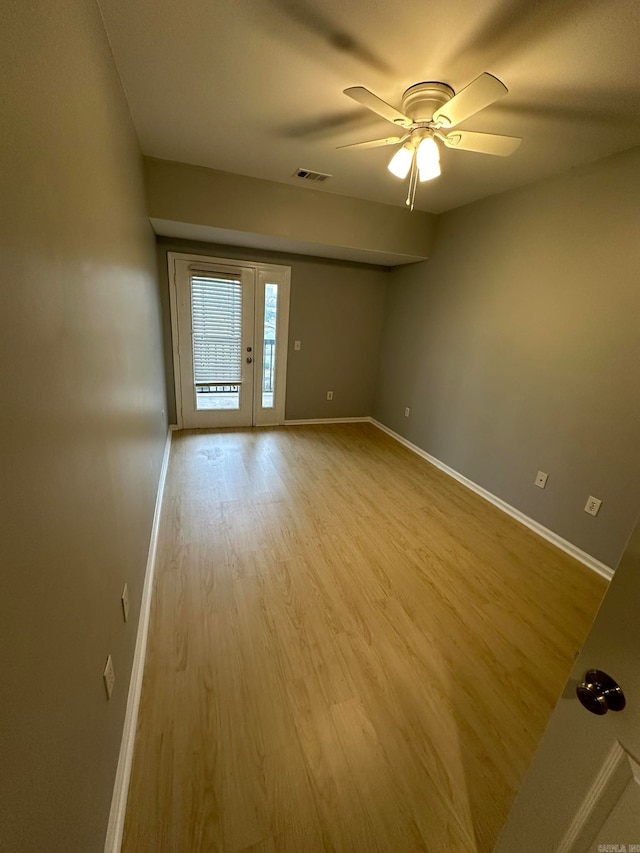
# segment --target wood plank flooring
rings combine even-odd
[[[123,847],[124,853],[196,853],[210,850],[225,853],[409,853],[484,853],[490,851],[605,589],[603,580],[367,423],[245,430],[177,433],[174,439],[163,508],[148,649]]]

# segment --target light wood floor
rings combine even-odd
[[[123,849],[127,853],[245,852],[462,853],[490,851],[605,589],[606,582],[368,424],[176,433],[165,494],[146,666]]]

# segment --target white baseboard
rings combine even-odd
[[[323,424],[346,423],[350,423],[373,422],[369,416],[364,416],[362,417],[327,418],[313,419],[298,419],[286,420],[282,423],[286,426],[301,425]]]
[[[369,422],[389,435],[404,446],[488,501],[513,518],[585,565],[606,579],[611,580],[614,570],[555,533],[456,471],[375,419],[369,417]]]
[[[124,725],[104,849],[105,853],[120,853],[121,847],[134,748],[146,650],[159,527],[162,502],[170,453],[172,433],[176,427],[170,426],[168,432],[159,479],[146,568],[135,647]]]

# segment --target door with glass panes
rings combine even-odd
[[[186,428],[246,426],[281,423],[284,418],[289,282],[289,268],[263,264],[246,264],[169,253],[169,268],[171,285],[176,391],[179,425]]]

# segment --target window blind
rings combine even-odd
[[[194,381],[198,385],[207,384],[239,384],[241,380],[242,328],[242,286],[240,280],[194,273],[191,277],[191,296]]]

